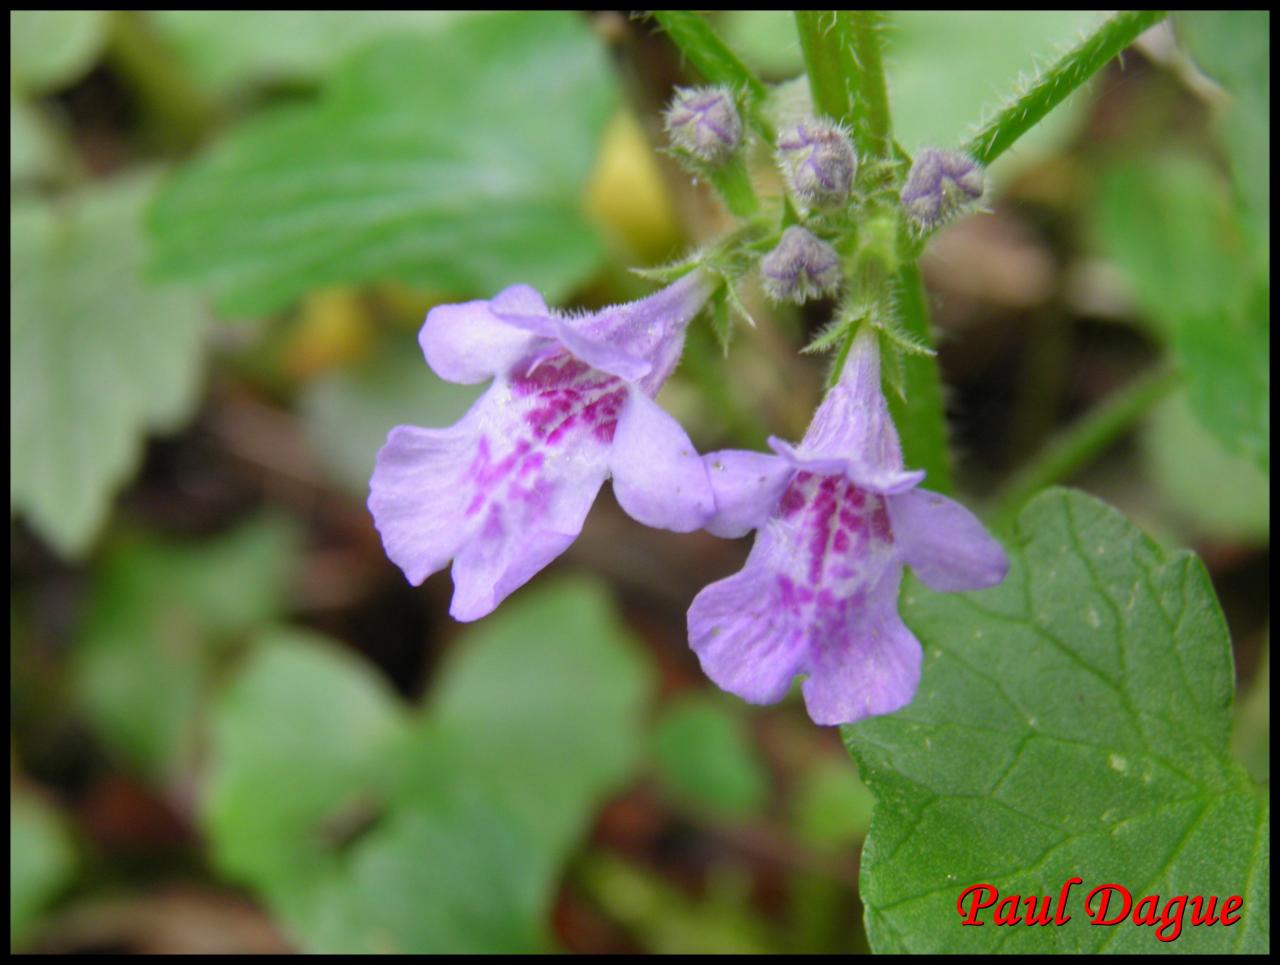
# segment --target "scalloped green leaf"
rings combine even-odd
[[[602,796],[628,777],[638,760],[648,675],[599,583],[567,580],[521,595],[457,641],[425,712],[414,712],[395,699],[369,666],[314,635],[282,630],[269,636],[222,698],[214,740],[215,766],[205,813],[216,861],[227,873],[252,885],[303,948],[324,952],[502,953],[547,950],[546,924],[555,878]]]
[[[535,285],[553,301],[592,273],[603,257],[602,243],[584,211],[583,190],[618,92],[601,44],[578,14],[513,13],[463,20],[429,36],[399,35],[364,49],[339,69],[318,102],[269,115],[239,129],[171,180],[151,210],[155,270],[162,277],[187,280],[215,290],[221,310],[236,315],[269,312],[320,286],[390,279],[453,294],[488,295],[516,281]]]
[[[922,683],[913,704],[900,713],[846,728],[843,736],[878,800],[862,861],[862,891],[871,946],[879,952],[1255,952],[1269,949],[1269,797],[1229,755],[1233,670],[1227,629],[1203,566],[1191,552],[1166,552],[1106,505],[1081,493],[1053,489],[1030,503],[1019,518],[1010,574],[1001,587],[974,594],[932,594],[912,580],[903,594],[903,618],[923,642],[926,656]],[[1173,943],[1158,942],[1151,926],[1094,927],[1081,906],[1089,889],[1109,881],[1124,884],[1135,896],[1174,895],[1243,895],[1243,917],[1235,926],[1187,926]],[[996,885],[1001,896],[1053,896],[1075,875],[1084,879],[1069,898],[1070,921],[1061,927],[994,926],[990,908],[981,914],[985,927],[962,927],[956,904],[962,888],[981,882]]]
[[[139,217],[151,183],[148,178],[99,184],[57,205],[32,199],[16,199],[11,206],[11,502],[62,555],[77,556],[86,552],[106,517],[114,493],[132,472],[147,431],[172,429],[187,417],[196,402],[207,316],[188,292],[147,288],[139,276],[145,252]]]

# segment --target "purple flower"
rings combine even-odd
[[[802,692],[811,718],[818,724],[835,725],[895,711],[911,701],[919,681],[922,647],[898,616],[897,602],[904,564],[935,591],[983,589],[1000,583],[1009,565],[1003,549],[968,510],[946,497],[916,488],[925,473],[904,470],[898,438],[881,391],[877,336],[868,330],[857,337],[839,384],[828,393],[798,448],[770,438],[775,455],[728,450],[706,455],[718,510],[706,528],[718,536],[736,537],[756,528],[757,539],[742,571],[702,589],[687,615],[690,641],[706,673],[717,685],[753,703],[772,703],[784,697],[795,674],[806,674]]]
[[[947,152],[932,148],[924,148],[916,156],[901,194],[901,201],[909,216],[919,227],[926,230],[939,226],[967,204],[977,201],[984,192],[984,170],[973,159],[959,152]]]
[[[727,87],[678,88],[664,115],[664,124],[672,144],[697,159],[714,167],[723,164],[736,153],[742,142],[742,124],[732,93]]]
[[[441,377],[461,384],[495,380],[460,421],[447,429],[396,426],[377,456],[368,504],[388,556],[415,586],[453,560],[454,593],[450,613],[461,622],[481,618],[565,550],[581,531],[584,519],[604,480],[612,475],[615,496],[630,516],[647,525],[688,533],[701,527],[714,509],[713,497],[705,467],[681,426],[652,401],[681,355],[685,328],[714,290],[714,283],[700,270],[645,299],[573,318],[551,312],[534,289],[518,284],[489,300],[439,306],[429,312],[419,337],[428,364]]]
[[[764,290],[771,299],[778,302],[790,301],[800,304],[810,299],[832,294],[839,288],[842,278],[839,257],[835,250],[804,227],[793,225],[785,230],[778,245],[760,260],[760,269]]]
[[[806,208],[838,208],[847,203],[857,169],[857,157],[848,135],[843,127],[824,119],[812,118],[779,132],[777,143],[777,153],[781,169],[794,197]]]

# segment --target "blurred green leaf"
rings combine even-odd
[[[234,315],[272,311],[317,286],[388,279],[452,293],[489,295],[510,282],[533,283],[553,301],[589,275],[603,256],[602,244],[583,212],[583,192],[603,129],[617,99],[616,88],[600,44],[579,15],[542,12],[467,19],[427,37],[398,36],[365,50],[340,69],[319,103],[270,115],[233,133],[209,154],[174,177],[151,209],[156,269],[164,276],[194,281],[217,290],[221,309]]]
[[[37,915],[74,871],[75,857],[71,841],[56,812],[36,797],[11,791],[11,871],[10,876],[11,898],[11,945],[20,944]]]
[[[243,633],[277,616],[283,608],[284,584],[296,537],[283,520],[262,518],[221,536],[196,543],[172,544],[146,539],[114,546],[99,568],[82,639],[76,651],[74,670],[76,685],[92,720],[114,748],[149,777],[158,781],[178,777],[191,764],[198,738],[199,710],[215,660],[232,635]]]
[[[1153,478],[1174,512],[1188,524],[1192,537],[1201,535],[1224,540],[1235,540],[1265,546],[1269,537],[1270,492],[1268,479],[1251,461],[1227,452],[1219,441],[1202,426],[1191,410],[1186,393],[1181,392],[1162,403],[1152,413],[1143,432],[1143,450]]]
[[[61,554],[76,557],[86,551],[104,521],[114,492],[133,470],[146,431],[173,429],[187,416],[196,400],[206,317],[188,293],[147,289],[139,278],[144,243],[139,230],[140,211],[149,189],[150,180],[136,179],[98,185],[61,204],[19,198],[11,206],[11,502]]]
[[[322,79],[332,66],[362,46],[388,34],[430,34],[473,12],[393,10],[253,10],[153,10],[150,15],[197,81],[212,91],[226,92],[250,82],[311,81]]]
[[[855,769],[844,762],[826,762],[803,771],[792,797],[793,821],[801,838],[814,847],[850,844],[865,836],[870,823],[874,799],[869,789],[862,783]]]
[[[556,870],[584,829],[598,798],[629,775],[638,757],[642,705],[648,689],[645,669],[613,615],[603,590],[591,582],[565,582],[522,595],[460,641],[425,715],[408,716],[367,668],[314,638],[292,632],[269,639],[232,686],[220,709],[207,820],[220,866],[256,886],[304,947],[320,951],[480,952],[535,951],[548,947],[545,925]]]
[[[696,695],[678,701],[662,715],[654,732],[654,754],[660,779],[677,797],[714,812],[731,817],[742,817],[760,813],[766,801],[767,775],[752,745],[740,714],[712,696]]]
[[[341,840],[324,829],[344,827],[343,818],[361,811],[361,802],[381,788],[387,748],[404,729],[405,719],[385,685],[368,666],[319,636],[298,630],[279,630],[264,634],[245,667],[218,704],[214,734],[215,763],[204,816],[220,864],[228,874],[254,881],[273,900],[283,900],[286,919],[325,893],[343,868]]]
[[[918,693],[907,710],[846,728],[845,737],[878,801],[863,856],[862,882],[869,938],[875,951],[1079,951],[1149,952],[1264,951],[1269,943],[1269,800],[1228,753],[1234,680],[1228,631],[1203,566],[1190,552],[1166,553],[1108,506],[1080,493],[1054,489],[1030,503],[1019,518],[1012,570],[1002,586],[976,594],[933,594],[912,580],[904,589],[903,618],[925,645],[924,674]],[[1054,895],[1073,874],[1090,886],[1119,881],[1139,895],[1243,895],[1242,920],[1233,928],[1187,927],[1173,946],[1156,940],[1150,927],[1095,928],[1075,904],[1069,924],[1053,928],[959,928],[955,903],[962,887],[987,881],[1003,895]]]
[[[393,426],[407,424],[429,427],[447,426],[459,420],[484,388],[480,386],[462,386],[440,380],[428,367],[416,342],[404,337],[391,346],[387,346],[354,369],[333,372],[307,383],[301,395],[300,410],[306,436],[332,478],[356,494],[367,494],[375,457]]]
[[[50,10],[10,11],[11,82],[24,91],[34,93],[56,89],[78,79],[94,62],[105,38],[108,12],[102,11]]]
[[[923,146],[957,147],[966,141],[986,109],[995,107],[1037,63],[1050,60],[1058,48],[1071,42],[1101,19],[1097,13],[1074,11],[933,11],[894,11],[887,34],[885,62],[890,82],[890,96],[895,136],[911,154]],[[724,15],[725,40],[750,64],[775,77],[791,76],[803,70],[803,60],[792,14],[787,11],[737,11]],[[1019,143],[1019,154],[1054,141],[1071,125],[1074,101],[1069,101]]]
[[[1160,335],[1169,340],[1187,375],[1191,402],[1199,418],[1231,451],[1247,456],[1269,472],[1269,271],[1240,228],[1221,179],[1204,162],[1191,158],[1171,156],[1115,165],[1103,174],[1096,219],[1103,247],[1127,277],[1140,304]]]
[[[606,853],[595,853],[583,860],[580,876],[592,897],[612,918],[628,929],[646,951],[656,954],[709,955],[746,954],[776,954],[781,950],[766,921],[751,908],[750,883],[742,875],[731,872],[712,875],[704,897],[694,898],[659,875],[632,865]]]
[[[11,123],[10,130],[11,184],[32,180],[54,169],[57,163],[56,147],[47,130],[42,126],[40,118],[31,105],[25,102],[11,85]]]
[[[487,800],[500,802],[548,852],[560,858],[578,836],[602,792],[620,783],[638,764],[643,707],[649,693],[649,673],[632,638],[619,623],[607,592],[597,582],[582,580],[546,585],[524,594],[460,639],[455,659],[442,669],[421,741],[406,746],[405,777],[397,798],[409,804],[438,798],[438,775],[431,764],[445,748],[461,783],[471,790],[482,789]]]
[[[1233,102],[1222,120],[1222,141],[1231,160],[1238,193],[1243,200],[1259,235],[1269,238],[1270,134],[1270,76],[1269,65],[1270,11],[1201,10],[1174,12],[1174,22],[1179,36],[1201,68],[1233,94]]]

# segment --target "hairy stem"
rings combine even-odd
[[[1028,465],[1013,478],[996,501],[989,518],[995,528],[1008,531],[1023,505],[1043,488],[1068,478],[1090,462],[1124,432],[1156,402],[1178,385],[1180,375],[1169,366],[1161,365],[1140,377],[1113,395],[1059,435]]]
[[[882,57],[882,14],[877,11],[842,11],[837,15],[845,21],[844,35],[850,39],[851,51],[846,60],[853,73],[851,86],[853,94],[851,115],[855,145],[864,158],[887,159],[894,153],[886,83]]]
[[[953,492],[952,470],[945,423],[940,372],[936,356],[910,354],[903,357],[905,399],[892,392],[888,394],[890,410],[901,436],[904,458],[907,467],[926,469],[926,484],[929,489],[945,494]],[[929,348],[933,346],[928,307],[922,277],[916,264],[912,262],[903,267],[898,274],[898,302],[899,317],[907,333]]]
[[[1142,33],[1165,17],[1167,11],[1122,11],[1108,19],[1091,35],[1039,74],[1024,92],[1016,97],[976,134],[965,147],[966,152],[983,165],[988,165],[1002,154],[1055,107],[1134,41]]]
[[[803,10],[794,12],[815,111],[839,122],[847,122],[852,119],[849,81],[851,74],[849,59],[848,37],[845,32],[846,22],[836,11]]]

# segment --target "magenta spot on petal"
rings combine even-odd
[[[784,517],[790,517],[803,508],[806,504],[806,499],[804,494],[795,482],[785,492],[780,502],[780,509]]]
[[[849,545],[849,540],[846,530],[840,529],[835,534],[833,541],[833,547],[837,552],[842,553],[847,552]]]
[[[893,539],[889,519],[883,499],[879,499],[869,519],[871,536],[882,542],[887,543]]]

